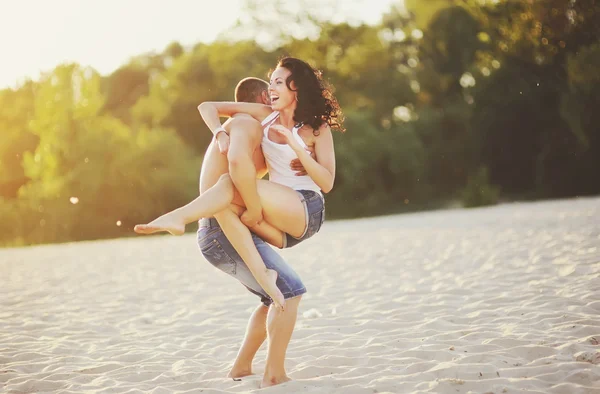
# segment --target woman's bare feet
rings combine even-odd
[[[228,374],[227,376],[228,378],[237,379],[249,376],[254,375],[251,370],[252,369],[237,369],[233,368]]]
[[[158,232],[168,232],[174,235],[180,235],[184,234],[185,230],[185,223],[177,219],[172,212],[161,216],[158,218],[147,224],[139,224],[134,227],[134,231],[139,234],[150,234]]]
[[[267,278],[267,282],[263,287],[261,283],[261,285],[267,293],[272,299],[275,305],[278,309],[283,310],[285,306],[285,299],[283,295],[279,289],[276,284],[277,276],[277,272],[271,269],[266,269]]]
[[[279,377],[273,376],[267,376],[265,375],[260,385],[260,388],[264,388],[277,385],[283,383],[293,380],[286,375],[284,375]]]

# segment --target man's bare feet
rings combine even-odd
[[[266,286],[263,286],[268,295],[271,297],[275,305],[278,309],[283,310],[285,306],[285,300],[283,295],[279,289],[276,284],[277,276],[277,272],[271,269],[267,269],[267,282]]]
[[[158,232],[168,232],[174,235],[180,235],[184,234],[185,230],[185,224],[182,222],[175,219],[171,213],[167,213],[147,224],[139,224],[134,227],[134,231],[139,234],[150,234]]]
[[[260,385],[260,388],[264,388],[273,386],[287,382],[293,380],[286,375],[285,375],[277,377],[275,376],[263,376],[263,379]]]

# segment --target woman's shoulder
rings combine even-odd
[[[308,124],[304,124],[298,131],[299,134],[307,144],[309,146],[313,145],[321,138],[327,135],[332,133],[329,126],[326,122],[315,130],[312,126]]]
[[[272,122],[274,123],[276,122],[278,117],[279,117],[279,112],[277,111],[273,111],[269,106],[269,111],[265,111],[265,115],[262,120],[261,123],[262,126],[266,126],[268,124]]]
[[[318,138],[328,134],[331,134],[331,130],[330,127],[327,122],[323,122],[323,124],[317,129],[316,130],[311,127],[311,129],[314,135]]]

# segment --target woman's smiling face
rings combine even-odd
[[[289,89],[286,83],[287,78],[291,75],[291,71],[284,67],[279,67],[272,73],[269,88],[269,97],[270,95],[272,109],[278,111],[296,104],[296,92]],[[295,89],[293,81],[290,86]]]

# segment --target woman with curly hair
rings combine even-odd
[[[268,316],[265,322],[262,312],[253,314],[244,341],[230,375],[235,379],[251,373],[251,361],[267,335],[270,343],[261,388],[289,381],[284,365],[285,354],[293,331],[301,295],[306,291],[303,286],[284,296],[279,287],[284,287],[277,271],[267,268],[258,251],[251,234],[239,221],[243,222],[258,236],[273,245],[282,248],[294,246],[318,232],[325,218],[324,194],[332,189],[335,176],[335,159],[331,127],[343,132],[341,111],[330,89],[321,78],[321,74],[304,61],[289,57],[281,60],[272,74],[268,90],[272,106],[242,102],[204,102],[197,108],[213,134],[221,152],[227,153],[230,138],[218,117],[249,116],[262,123],[263,133],[261,146],[270,176],[270,181],[258,180],[256,186],[261,207],[258,212],[253,212],[244,202],[228,174],[223,175],[216,184],[190,203],[160,217],[148,224],[135,226],[135,232],[146,234],[165,230],[173,234],[183,234],[186,224],[201,219],[202,237],[198,242],[203,254],[215,260],[229,260],[233,262],[231,275],[241,274],[241,268],[226,249],[210,234],[220,231],[211,221],[216,214],[230,214],[245,231],[235,234],[236,239],[228,238],[258,284],[275,304],[275,308],[268,308]],[[300,161],[304,171],[299,174],[289,165],[294,159]],[[230,209],[242,217],[231,214]]]
[[[271,106],[260,104],[240,102],[204,102],[197,107],[203,119],[214,135],[222,152],[228,151],[229,137],[218,117],[229,117],[239,114],[247,114],[262,123],[264,133],[261,145],[269,174],[269,180],[257,180],[257,189],[263,212],[244,212],[240,219],[245,223],[260,223],[249,226],[251,230],[273,245],[280,248],[292,247],[316,234],[320,229],[325,217],[323,192],[328,193],[333,187],[335,175],[335,158],[331,127],[343,131],[341,110],[330,88],[321,78],[321,74],[304,61],[290,57],[281,59],[271,75],[269,90]],[[136,226],[136,232],[146,234],[159,231],[168,231],[174,234],[182,234],[186,224],[202,218],[208,218],[225,209],[232,209],[240,213],[245,210],[245,206],[229,175],[223,175],[214,186],[190,203],[158,218],[149,224]],[[276,286],[276,273],[267,269],[258,254],[252,254],[258,258],[244,259],[258,282],[270,296],[278,307],[283,308],[285,301],[283,296]],[[297,157],[307,173],[299,177],[288,164]],[[310,154],[311,149],[316,154],[316,161]],[[253,243],[248,240],[245,244],[253,248]],[[249,255],[238,250],[243,257]]]

